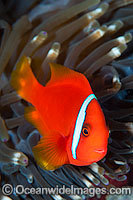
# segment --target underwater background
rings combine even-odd
[[[62,194],[58,195],[40,194],[27,194],[18,195],[14,193],[7,197],[2,192],[2,188],[4,184],[10,184],[14,187],[21,184],[25,187],[32,188],[43,187],[41,188],[61,187],[64,185],[69,188],[72,184],[75,188],[100,188],[123,187],[123,186],[132,187],[133,183],[132,173],[133,163],[133,61],[133,42],[132,38],[133,34],[133,0],[48,0],[9,0],[0,0],[0,88],[0,187],[0,200],[19,200],[23,199],[30,200],[54,199],[58,200],[67,199],[79,199],[124,200],[133,199],[133,195],[122,195],[98,194],[93,197],[88,194],[80,195]],[[24,107],[29,104],[21,99],[10,86],[10,77],[12,71],[23,55],[28,56],[32,59],[32,69],[39,82],[44,85],[48,80],[50,76],[49,62],[53,62],[64,65],[74,70],[81,72],[87,77],[100,104],[103,110],[110,132],[108,148],[108,153],[102,160],[89,166],[79,167],[71,165],[66,165],[54,171],[46,171],[37,166],[32,153],[32,147],[37,144],[40,138],[39,132],[30,124],[24,118]]]

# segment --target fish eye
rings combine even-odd
[[[89,132],[88,128],[84,127],[82,130],[83,137],[84,136],[86,137],[89,136]]]

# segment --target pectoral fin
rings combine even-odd
[[[38,165],[42,168],[46,170],[54,170],[65,164],[68,164],[69,162],[66,150],[66,138],[61,135],[60,134],[56,132],[53,132],[49,134],[46,134],[46,136],[42,137],[38,144],[32,149],[35,159],[36,160]]]

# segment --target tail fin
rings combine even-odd
[[[23,56],[20,60],[16,67],[16,69],[12,72],[11,79],[11,84],[12,86],[22,98],[32,103],[33,97],[33,96],[35,93],[36,89],[40,87],[41,86],[37,80],[36,79],[30,67],[30,58]]]

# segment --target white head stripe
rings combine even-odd
[[[73,157],[74,159],[78,158],[76,156],[76,150],[79,142],[80,136],[82,129],[83,124],[85,119],[86,114],[86,110],[88,105],[91,101],[91,100],[95,98],[96,99],[97,99],[95,95],[93,94],[92,94],[88,96],[84,101],[82,105],[78,114],[77,119],[75,125],[75,127],[73,137],[72,144],[72,148],[71,148]]]

